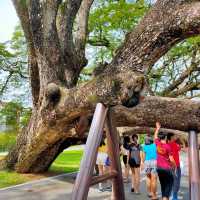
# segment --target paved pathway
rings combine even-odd
[[[60,175],[55,177],[42,179],[43,180],[35,181],[31,182],[8,188],[4,189],[0,189],[0,200],[70,200],[71,190],[72,192],[73,185],[75,178],[75,174],[66,174],[64,175]],[[126,200],[143,200],[148,199],[146,196],[145,182],[143,177],[141,184],[141,195],[135,195],[130,193],[130,184],[125,184],[126,198]],[[88,200],[108,200],[110,196],[110,193],[108,192],[99,193],[96,187],[94,187],[90,189]],[[181,190],[180,195],[182,200],[187,200],[189,199],[188,194],[188,190],[187,185],[188,187],[187,178],[183,177],[181,185]]]

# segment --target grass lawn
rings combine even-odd
[[[4,171],[0,171],[0,188],[2,188],[14,185],[15,185],[19,184],[32,180],[27,177],[23,175],[19,174],[18,174],[14,172],[6,171],[6,170]]]
[[[10,132],[8,133],[0,132],[0,152],[8,151],[16,142],[16,133]]]
[[[37,175],[29,174],[18,174],[14,172],[3,170],[4,171],[0,171],[0,188],[2,188],[10,186],[15,185],[29,181],[38,179],[54,175],[64,173],[68,173],[76,171],[79,169],[80,162],[83,152],[82,150],[69,150],[71,151],[66,151],[60,154],[50,167],[49,172],[47,172],[43,174],[35,174]]]
[[[50,172],[61,173],[68,173],[76,171],[79,169],[80,162],[83,154],[83,151],[81,150],[73,150],[71,151],[66,151],[59,155],[55,161],[54,161],[49,170]]]

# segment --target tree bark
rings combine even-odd
[[[135,127],[118,127],[117,129],[119,133],[121,136],[124,135],[130,135],[130,136],[134,134],[144,134],[153,135],[156,129],[157,128],[149,127],[143,127],[137,126]],[[181,137],[185,138],[189,137],[187,135],[188,133],[183,131],[171,129],[161,128],[160,127],[160,131],[167,133],[172,133],[176,135]]]
[[[113,108],[116,118],[117,126],[146,126],[151,127],[155,126],[156,121],[159,121],[164,128],[173,129],[183,131],[195,130],[200,131],[200,103],[196,101],[176,99],[175,98],[159,97],[146,97],[140,104],[132,108],[127,109],[127,108],[119,105]]]
[[[34,46],[38,69],[40,86],[38,102],[34,107],[32,116],[27,129],[18,136],[16,147],[9,154],[6,160],[9,167],[14,168],[19,172],[25,173],[32,172],[41,172],[47,170],[50,165],[59,153],[69,145],[69,140],[78,140],[82,138],[74,131],[75,122],[82,116],[87,115],[92,113],[97,102],[101,102],[108,106],[113,106],[113,111],[116,116],[116,122],[120,125],[126,125],[153,126],[158,119],[165,128],[177,129],[185,131],[192,129],[200,130],[199,115],[199,104],[195,102],[177,100],[175,99],[146,98],[143,102],[136,106],[139,102],[139,95],[143,88],[144,84],[144,73],[148,67],[152,65],[176,43],[188,37],[196,35],[200,33],[200,2],[196,1],[180,0],[176,1],[166,0],[158,0],[156,4],[133,31],[128,34],[123,45],[118,51],[112,63],[106,66],[105,70],[88,83],[75,87],[82,65],[76,51],[70,51],[75,44],[72,39],[72,25],[82,1],[66,1],[70,4],[65,10],[63,17],[72,20],[69,24],[63,24],[67,29],[63,37],[60,33],[58,23],[55,23],[61,8],[61,1],[52,1],[52,4],[46,5],[46,2],[38,7],[41,1],[33,0],[28,3],[29,24],[25,26],[30,26]],[[61,44],[61,40],[68,41],[63,47]],[[20,18],[22,23],[26,23],[27,20],[23,21],[21,16]],[[76,63],[81,63],[81,67],[77,67]],[[71,11],[73,16],[68,16]],[[12,0],[17,4],[18,0]],[[71,60],[69,55],[72,55]]]

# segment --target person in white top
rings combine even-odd
[[[129,180],[129,172],[130,168],[128,162],[129,149],[130,143],[130,137],[128,136],[124,136],[123,141],[123,145],[121,147],[121,152],[123,156],[123,161],[125,169],[124,172],[124,182],[128,182]]]

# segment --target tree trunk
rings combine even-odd
[[[200,2],[196,1],[180,0],[176,1],[166,0],[158,0],[156,4],[135,29],[126,36],[125,43],[118,51],[112,63],[107,66],[104,71],[88,83],[75,87],[80,71],[86,64],[82,48],[80,53],[73,43],[72,30],[65,30],[65,33],[59,34],[63,27],[73,28],[73,23],[68,20],[74,20],[79,8],[81,1],[68,1],[64,4],[65,8],[64,11],[60,17],[62,22],[69,22],[69,24],[57,24],[56,19],[61,1],[46,1],[32,0],[28,1],[26,16],[23,13],[26,6],[25,4],[21,10],[20,4],[21,0],[13,0],[21,22],[24,23],[23,29],[27,30],[25,35],[29,43],[30,47],[34,49],[37,68],[36,73],[39,73],[38,87],[36,87],[32,117],[26,130],[18,136],[16,146],[9,154],[6,159],[7,166],[23,173],[46,171],[57,156],[61,152],[72,143],[82,140],[81,136],[74,130],[75,124],[81,116],[91,115],[94,110],[96,103],[101,102],[108,106],[113,106],[117,124],[121,126],[130,125],[149,126],[153,126],[158,119],[164,127],[186,131],[190,129],[195,129],[200,130],[199,115],[199,104],[194,102],[168,99],[150,98],[145,99],[142,103],[136,106],[139,102],[139,97],[144,85],[144,73],[147,68],[151,66],[175,44],[180,41],[190,36],[196,35],[200,33]],[[79,40],[79,46],[83,47],[80,42],[86,40]],[[25,16],[29,20],[24,20]],[[62,40],[64,45],[60,45]],[[69,15],[70,11],[73,15]]]

